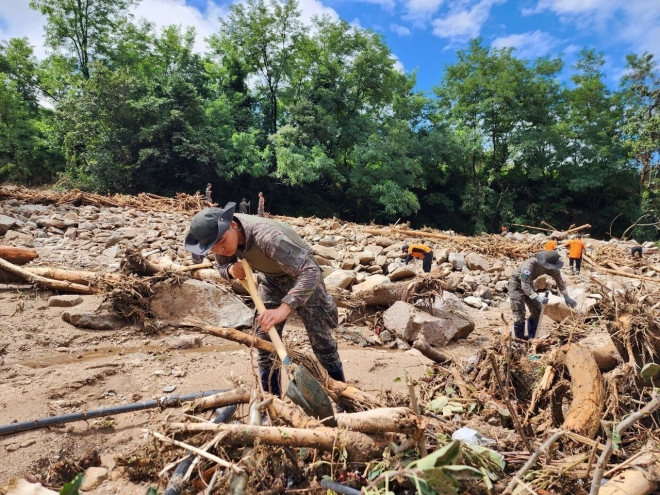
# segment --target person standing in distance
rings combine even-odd
[[[205,193],[206,199],[209,203],[212,203],[212,184],[210,183],[208,183],[206,187]]]
[[[239,213],[244,214],[248,214],[249,207],[250,203],[248,202],[247,202],[246,198],[242,198],[242,200],[240,204],[239,205]]]
[[[541,275],[549,275],[554,279],[560,292],[564,297],[565,302],[570,308],[574,308],[578,305],[574,299],[570,298],[560,272],[563,262],[556,250],[545,250],[537,253],[535,257],[525,261],[514,271],[509,280],[508,289],[514,320],[514,336],[524,340],[525,327],[526,305],[530,310],[530,316],[527,320],[527,329],[528,339],[535,338],[541,312],[542,305],[548,303],[549,299],[535,292],[532,282]]]
[[[261,217],[265,217],[265,199],[263,193],[264,192],[259,192],[258,195],[259,196],[258,209],[257,215]]]
[[[207,208],[194,215],[184,244],[186,250],[194,254],[203,255],[209,252],[215,253],[217,269],[224,279],[244,279],[246,275],[239,259],[246,259],[259,276],[259,293],[267,310],[257,318],[257,338],[269,340],[268,329],[275,327],[281,336],[286,318],[294,309],[302,321],[314,353],[331,378],[345,383],[344,372],[337,345],[330,331],[338,326],[338,311],[334,299],[327,293],[320,268],[309,245],[288,225],[276,220],[241,214],[234,214],[235,203],[230,202],[223,208]],[[276,395],[281,395],[280,368],[273,366],[274,355],[260,350],[258,359],[262,388]]]

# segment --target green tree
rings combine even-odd
[[[47,17],[47,23],[45,27],[45,38],[47,45],[56,50],[62,50],[66,53],[74,56],[78,63],[78,67],[84,79],[90,79],[90,65],[93,60],[106,56],[111,50],[114,43],[113,39],[118,33],[122,25],[129,17],[128,10],[135,4],[137,0],[30,0],[30,7],[40,12]]]

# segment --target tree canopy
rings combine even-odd
[[[51,52],[44,60],[37,60],[27,39],[0,40],[0,179],[32,184],[55,184],[106,193],[147,191],[162,194],[199,191],[208,182],[214,183],[214,199],[220,203],[265,193],[269,212],[293,215],[334,215],[354,221],[405,221],[468,233],[499,232],[501,225],[550,223],[559,227],[588,222],[601,234],[617,235],[640,217],[646,218],[634,232],[638,240],[657,238],[660,157],[660,74],[652,54],[629,54],[628,69],[617,89],[605,79],[603,54],[585,46],[566,81],[562,57],[520,58],[513,49],[494,49],[478,38],[457,53],[457,61],[447,67],[431,93],[415,91],[415,73],[402,72],[384,38],[376,32],[321,16],[304,23],[296,0],[251,0],[233,4],[201,54],[194,50],[195,29],[173,25],[160,30],[127,14],[137,0],[31,0],[30,6],[47,16],[44,39]]]

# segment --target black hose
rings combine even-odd
[[[197,455],[189,454],[175,469],[168,482],[164,495],[180,495],[184,487],[183,484],[183,478]],[[218,424],[228,422],[237,408],[237,405],[231,405],[216,410],[216,417],[213,418],[212,422]]]
[[[321,487],[329,489],[334,491],[342,495],[360,495],[362,491],[344,485],[339,483],[334,482],[323,479],[320,482]]]
[[[13,423],[0,426],[0,436],[29,430],[42,428],[65,423],[130,412],[159,407],[175,407],[185,402],[227,391],[227,389],[199,392],[177,396],[167,396],[157,399],[153,399],[141,402],[77,412],[73,413],[17,423]]]

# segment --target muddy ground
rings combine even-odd
[[[181,330],[148,335],[138,328],[126,328],[119,331],[92,331],[75,328],[61,319],[61,314],[66,308],[47,307],[49,291],[17,290],[16,286],[4,286],[0,293],[0,424],[4,424],[160,397],[166,387],[177,386],[172,394],[231,388],[240,383],[256,385],[250,352],[241,346],[212,336],[195,334]],[[132,453],[145,442],[143,428],[152,427],[158,429],[163,419],[178,410],[151,410],[122,414],[0,437],[0,487],[12,477],[42,477],[50,465],[66,457],[77,460],[90,449],[98,449],[103,466],[110,469],[109,479],[89,494],[145,494],[147,485],[132,484],[115,465],[117,456]],[[348,381],[364,390],[379,394],[387,392],[406,394],[405,380],[396,380],[410,374],[414,379],[422,376],[432,362],[414,350],[406,351],[374,347],[363,348],[338,338]],[[499,308],[483,312],[469,308],[477,328],[468,339],[450,345],[448,351],[457,357],[467,358],[489,342],[493,334],[502,330]],[[304,345],[305,333],[299,321],[292,319],[285,328],[285,341]],[[101,301],[100,296],[83,296],[84,302],[75,309],[94,310]],[[184,342],[194,341],[195,335],[201,339],[201,347],[177,349]]]

